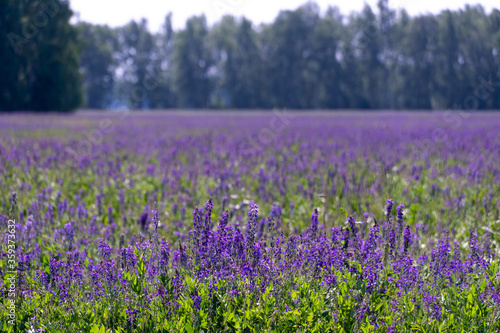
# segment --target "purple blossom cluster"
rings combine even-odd
[[[25,116],[0,116],[0,188],[5,189],[1,198],[0,225],[5,231],[9,219],[16,218],[17,298],[26,305],[43,300],[66,313],[80,316],[90,309],[121,309],[114,314],[129,331],[146,331],[144,319],[152,312],[172,323],[185,312],[194,328],[199,326],[195,314],[213,315],[216,302],[250,310],[262,308],[264,298],[277,300],[266,316],[291,315],[303,308],[315,308],[301,288],[310,284],[324,302],[317,306],[333,323],[344,323],[343,309],[352,304],[352,317],[368,330],[403,331],[408,308],[430,320],[451,322],[450,315],[459,313],[445,295],[448,290],[471,309],[484,309],[490,320],[500,303],[499,275],[497,271],[500,207],[496,199],[500,191],[500,144],[496,131],[500,122],[490,115],[476,115],[455,132],[441,115],[369,115],[365,117],[318,115],[310,118],[295,113],[288,126],[271,140],[259,138],[259,129],[273,119],[264,115],[217,116],[148,114],[123,124],[111,114],[115,127],[101,142],[83,145],[80,138],[103,119],[100,115],[76,115],[72,118]],[[25,317],[40,327],[47,324],[47,315],[25,306]],[[428,142],[437,123],[441,124],[447,140]],[[378,313],[384,309],[400,316],[393,323]],[[4,265],[0,271],[0,293],[6,291]],[[29,133],[36,128],[45,134],[35,138]],[[9,257],[5,247],[0,249],[3,260]],[[58,130],[67,134],[64,140],[57,137]]]
[[[439,319],[445,310],[435,291],[447,286],[466,290],[476,276],[484,275],[496,258],[487,241],[480,242],[475,231],[471,229],[468,253],[457,244],[452,245],[447,236],[443,236],[433,247],[423,252],[420,236],[407,224],[401,230],[391,219],[380,224],[371,219],[357,222],[350,216],[346,227],[332,229],[330,233],[318,230],[318,209],[313,212],[308,233],[287,237],[271,223],[258,234],[259,208],[255,203],[250,203],[244,232],[239,225],[228,223],[229,215],[227,211],[222,213],[217,224],[212,224],[213,203],[210,199],[203,209],[195,209],[193,213],[193,226],[185,243],[169,244],[164,238],[157,244],[155,238],[138,240],[134,245],[125,246],[122,235],[119,248],[113,248],[101,238],[97,241],[98,258],[91,257],[92,243],[82,250],[67,248],[65,253],[44,254],[36,243],[31,251],[21,250],[19,270],[20,293],[28,298],[35,292],[28,281],[33,275],[45,292],[57,294],[61,304],[71,304],[71,296],[75,289],[83,291],[88,302],[102,301],[111,294],[137,292],[136,282],[128,274],[133,273],[149,282],[149,287],[139,291],[145,303],[159,296],[166,306],[174,308],[185,287],[183,282],[187,276],[212,284],[222,280],[234,288],[233,293],[263,293],[270,284],[280,288],[299,276],[317,280],[324,288],[335,289],[339,282],[339,272],[356,275],[359,282],[365,286],[368,294],[384,294],[390,286],[399,294],[410,295],[417,290],[424,294],[423,301],[431,317]],[[497,283],[489,282],[480,296],[487,303],[498,304],[500,293]],[[64,227],[68,242],[75,243],[75,233],[70,223]],[[360,320],[368,315],[373,304],[368,303],[359,308],[358,316]],[[137,310],[127,310],[127,320],[131,327],[136,326]],[[199,309],[201,300],[199,294],[192,294],[195,309]],[[160,281],[166,278],[171,279],[168,291]],[[20,233],[21,240],[28,240],[28,229]],[[273,211],[266,221],[273,221]],[[398,219],[403,221],[403,215],[398,213]]]

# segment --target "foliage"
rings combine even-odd
[[[34,330],[40,332],[494,332],[500,330],[500,277],[498,257],[499,213],[499,153],[498,120],[492,115],[471,115],[461,129],[449,128],[443,115],[322,115],[307,117],[296,114],[281,114],[288,122],[288,128],[276,134],[276,142],[259,142],[260,147],[241,145],[246,140],[257,140],[262,124],[277,123],[268,115],[240,115],[234,123],[230,115],[130,115],[127,122],[116,116],[76,115],[72,117],[2,116],[0,123],[0,224],[3,236],[0,266],[0,331],[7,332]],[[15,327],[10,325],[6,305],[11,267],[9,255],[16,256],[16,306]],[[444,129],[448,139],[422,147],[422,140],[429,137],[437,125]],[[15,219],[16,251],[7,249],[8,219]],[[99,143],[95,130],[106,120],[112,123]],[[67,129],[62,138],[57,130]]]
[[[69,23],[72,13],[67,0],[46,0],[42,1],[28,0],[21,1],[13,0],[4,0],[0,5],[0,61],[2,65],[0,69],[0,111],[26,110],[45,111],[67,111],[72,110],[79,106],[81,102],[78,43],[78,36],[76,28]]]
[[[122,89],[115,90],[112,107],[125,104],[131,108],[230,108],[247,109],[266,108],[315,109],[467,109],[500,109],[500,76],[499,11],[485,12],[481,6],[468,6],[459,10],[410,17],[404,10],[397,12],[388,6],[388,1],[379,1],[377,9],[366,6],[360,12],[345,16],[334,6],[321,13],[317,4],[310,2],[294,10],[281,11],[274,21],[268,24],[254,25],[247,19],[226,16],[209,28],[204,15],[189,18],[184,29],[174,32],[170,26],[171,14],[167,16],[165,29],[155,34],[148,31],[144,20],[114,29],[118,39],[127,42],[115,43],[114,60],[131,75],[115,75],[115,80]],[[127,36],[138,35],[149,43],[129,44]],[[100,43],[97,31],[95,37],[85,37],[89,44]],[[134,89],[142,91],[139,103],[131,99],[134,95]],[[82,67],[88,67],[87,60],[82,57]],[[107,77],[108,73],[103,66],[102,77]],[[138,31],[132,32],[130,27],[137,27]]]

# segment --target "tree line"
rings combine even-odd
[[[24,1],[4,0],[0,6],[0,17],[2,36],[0,47],[0,110],[68,110],[80,107],[96,109],[122,108],[145,109],[176,108],[207,108],[374,109],[500,109],[500,10],[487,13],[479,4],[456,11],[445,10],[438,14],[411,16],[403,10],[397,12],[388,6],[388,0],[380,0],[376,9],[366,5],[361,12],[344,15],[334,6],[322,13],[316,3],[309,2],[294,10],[281,11],[272,23],[255,25],[247,19],[225,16],[216,24],[209,26],[204,16],[190,17],[183,29],[176,31],[172,28],[172,14],[168,14],[160,32],[151,33],[146,20],[134,21],[117,28],[87,23],[69,24],[72,13],[67,0]]]

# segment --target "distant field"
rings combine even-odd
[[[81,111],[71,115],[0,114],[0,227],[5,236],[1,249],[0,290],[4,296],[0,319],[0,331],[14,332],[13,320],[19,331],[60,332],[436,332],[494,332],[500,330],[500,273],[498,266],[500,231],[500,114],[467,112],[301,112],[223,111],[109,112]]]

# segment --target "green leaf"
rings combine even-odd
[[[346,218],[348,218],[348,214],[344,207],[341,206],[340,209],[340,211],[344,214]]]
[[[188,333],[193,333],[195,332],[193,328],[191,323],[187,322],[185,325],[185,328]]]

